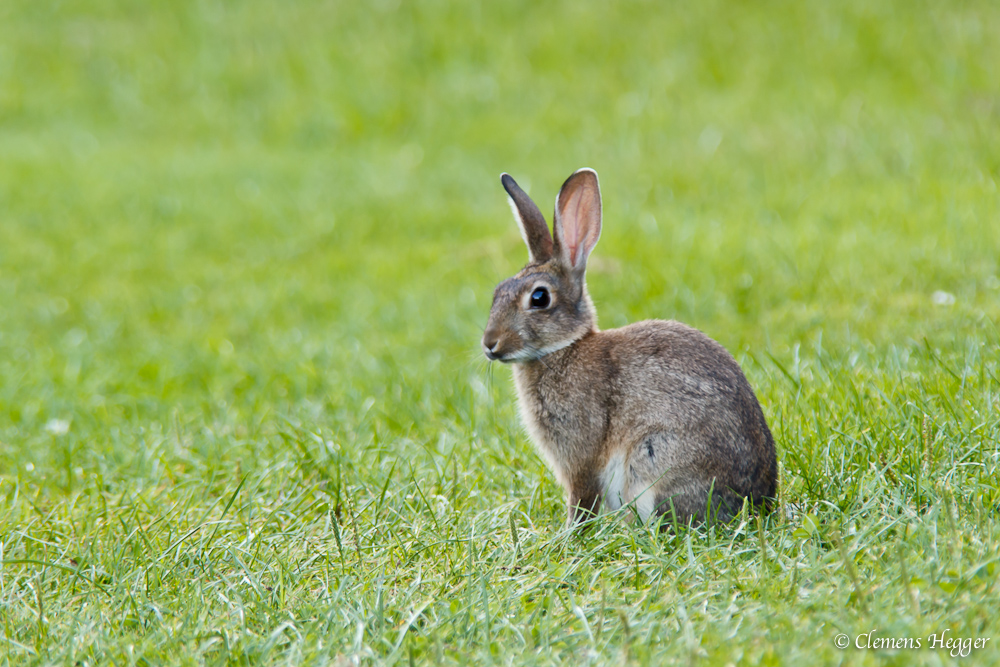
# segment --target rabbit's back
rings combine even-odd
[[[579,351],[586,357],[608,360],[601,364],[584,364],[601,371],[604,377],[591,380],[607,385],[609,427],[605,443],[607,459],[602,469],[602,479],[619,478],[619,485],[612,482],[606,500],[610,508],[634,500],[643,518],[654,512],[664,513],[672,502],[681,517],[703,514],[710,489],[718,512],[726,516],[738,510],[745,496],[757,503],[774,496],[776,487],[776,461],[773,440],[759,403],[738,364],[722,346],[703,333],[676,321],[650,320],[597,334]],[[621,497],[611,497],[620,485]]]

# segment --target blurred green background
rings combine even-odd
[[[921,431],[919,412],[951,406],[953,432],[988,441],[997,433],[996,360],[1000,314],[1000,5],[992,2],[403,2],[15,1],[0,3],[0,497],[8,512],[6,555],[32,553],[30,534],[101,559],[127,532],[94,519],[93,503],[150,492],[149,520],[166,520],[155,507],[228,498],[243,475],[258,471],[260,503],[283,497],[283,485],[316,481],[287,433],[317,433],[337,444],[338,488],[374,498],[400,460],[420,477],[448,460],[478,509],[534,493],[512,468],[543,485],[541,526],[559,526],[559,491],[519,430],[506,367],[489,372],[478,346],[494,287],[527,259],[497,177],[510,171],[548,214],[562,179],[583,165],[599,171],[604,196],[605,226],[588,277],[604,329],[647,318],[676,318],[707,331],[742,361],[779,439],[787,501],[848,503],[835,480],[801,481],[811,468],[801,444],[829,437],[824,420],[852,433]],[[966,388],[964,368],[978,368],[981,392],[954,409],[955,387]],[[866,423],[859,405],[891,405]],[[835,363],[837,371],[806,373],[810,361]]]

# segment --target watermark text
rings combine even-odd
[[[947,652],[952,657],[967,657],[974,652],[986,647],[991,638],[987,637],[961,637],[953,636],[950,629],[946,629],[939,633],[933,633],[926,637],[905,637],[880,635],[878,629],[874,629],[869,632],[856,635],[853,638],[846,634],[838,634],[833,641],[838,649],[846,649],[852,646],[857,649],[866,650],[910,650],[927,649]]]

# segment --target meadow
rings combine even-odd
[[[449,2],[10,0],[0,4],[0,665],[335,665],[1000,664],[1000,39],[1000,5],[983,0],[887,2]],[[561,181],[582,165],[599,171],[604,198],[604,231],[590,263],[589,284],[604,329],[647,318],[675,318],[702,329],[734,353],[757,392],[779,447],[780,503],[773,514],[662,534],[612,513],[584,535],[565,529],[562,492],[520,426],[508,367],[488,364],[479,348],[494,285],[527,261],[498,176],[509,171],[548,214]],[[933,646],[929,636],[988,640],[980,649]]]

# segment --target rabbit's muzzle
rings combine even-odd
[[[488,328],[484,334],[482,342],[483,350],[486,357],[491,361],[498,360],[502,362],[507,361],[509,356],[514,350],[505,349],[511,347],[501,334],[501,332]]]

